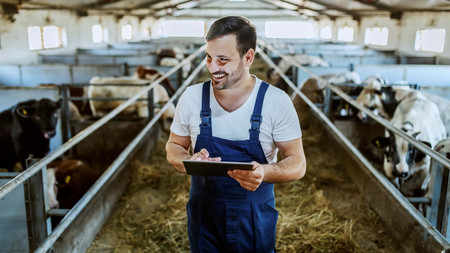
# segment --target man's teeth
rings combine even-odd
[[[225,76],[225,74],[217,74],[219,75],[214,75],[215,78],[221,78]]]

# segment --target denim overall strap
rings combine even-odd
[[[250,120],[251,124],[251,128],[249,129],[250,135],[250,140],[259,140],[260,126],[260,125],[262,121],[262,114],[261,116],[262,107],[265,95],[266,92],[269,86],[269,84],[265,82],[262,82],[259,90],[257,96],[254,108],[253,113]]]
[[[211,136],[212,134],[211,119],[210,98],[210,82],[212,81],[207,81],[203,83],[202,96],[202,106],[200,114],[201,119],[200,130],[200,134],[202,135],[206,135]]]

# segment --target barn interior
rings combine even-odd
[[[212,23],[220,17],[232,15],[245,16],[257,27],[258,51],[250,73],[286,91],[292,99],[300,118],[308,164],[306,177],[298,182],[276,186],[277,205],[280,215],[277,231],[277,252],[439,252],[450,247],[448,188],[450,157],[395,131],[386,119],[355,101],[364,88],[375,76],[382,87],[403,87],[419,92],[438,105],[443,124],[449,130],[450,84],[450,2],[446,0],[270,0],[87,0],[75,1],[49,0],[0,0],[0,111],[4,111],[25,100],[47,98],[62,101],[55,136],[50,138],[50,151],[26,169],[16,163],[13,173],[0,167],[0,204],[0,226],[0,252],[118,252],[189,252],[185,207],[189,197],[190,176],[176,172],[166,159],[164,145],[168,137],[170,123],[165,117],[187,86],[205,81],[211,77],[204,65],[204,37]],[[406,196],[388,180],[383,169],[384,152],[371,144],[372,138],[384,135],[386,129],[394,131],[431,157],[433,168],[430,191],[426,196]],[[84,190],[85,195],[67,207],[49,208],[46,193],[46,166],[61,157],[81,160],[96,173],[96,183]],[[86,97],[90,87],[123,86],[131,79],[137,93],[108,97]],[[139,66],[158,71],[159,75],[136,82]],[[350,72],[358,74],[357,80],[333,81],[327,77]],[[137,112],[127,113],[131,104],[139,100],[148,112],[144,116]],[[111,100],[120,101],[122,105],[100,113],[101,104]],[[168,97],[164,101],[158,100],[157,83],[164,85]],[[79,117],[71,116],[71,103],[78,107]],[[369,116],[364,122],[357,118],[361,111]],[[321,87],[305,90],[310,81]],[[103,80],[93,84],[95,77]]]

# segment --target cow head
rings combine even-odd
[[[378,148],[385,149],[384,165],[383,165],[386,176],[390,178],[408,178],[410,175],[414,167],[422,167],[424,164],[426,168],[427,161],[429,164],[429,158],[421,151],[401,137],[395,136],[392,131],[387,131],[387,137],[377,137],[372,140],[372,144]],[[409,122],[405,122],[403,125],[402,130],[409,134],[415,138],[419,136],[420,132],[413,133]],[[425,144],[431,147],[431,143],[422,141]]]
[[[397,97],[397,91],[392,88],[391,86],[387,87],[381,87],[382,83],[376,79],[365,86],[355,101],[370,109],[375,115],[379,115],[384,118],[388,119],[392,118],[394,112],[400,100]],[[366,114],[362,112],[358,112],[358,119],[365,121],[367,118]]]
[[[56,174],[56,169],[54,168],[48,168],[47,171],[47,201],[50,208],[57,208],[59,207],[59,203],[57,199],[58,191],[58,182],[56,181],[56,177],[55,172]]]
[[[32,100],[17,104],[15,111],[21,118],[31,120],[35,126],[39,129],[45,139],[49,139],[57,134],[55,130],[58,118],[58,110],[61,106],[62,100],[60,99],[56,102],[44,98],[38,101]]]

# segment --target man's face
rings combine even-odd
[[[244,75],[245,71],[244,60],[245,57],[240,57],[237,47],[236,35],[226,35],[207,42],[206,53],[206,65],[209,71],[212,75],[212,84],[215,89],[228,89],[234,87]]]

